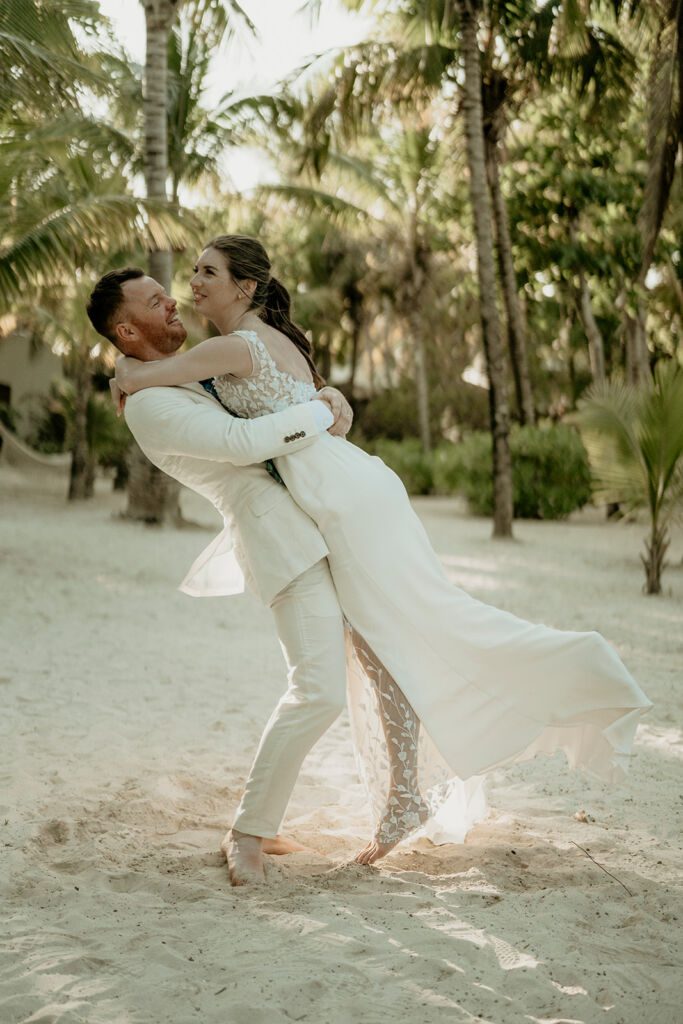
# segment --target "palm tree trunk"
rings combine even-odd
[[[87,351],[83,354],[79,354],[74,376],[74,415],[68,500],[82,500],[92,497],[94,489],[94,467],[88,440],[88,407],[92,391],[92,377],[90,371],[89,355]]]
[[[145,148],[144,161],[147,198],[167,202],[168,154],[167,118],[168,98],[168,44],[169,32],[178,7],[178,0],[143,0],[146,20],[146,58],[144,82],[144,101]],[[172,273],[172,253],[167,250],[153,249],[149,255],[149,267],[151,275],[170,293]]]
[[[361,348],[361,338],[363,326],[363,295],[354,282],[347,290],[347,308],[352,327],[351,339],[350,372],[347,396],[351,402],[354,397],[356,378]]]
[[[575,294],[576,306],[586,335],[592,379],[596,382],[602,383],[606,378],[604,347],[603,338],[594,315],[589,287],[580,265],[577,269],[578,289]],[[578,211],[573,210],[569,218],[569,233],[572,244],[575,248],[578,244]]]
[[[637,220],[641,243],[641,260],[635,282],[637,293],[642,294],[668,205],[676,171],[677,154],[683,142],[683,0],[668,0],[667,4],[652,5],[658,12],[659,21],[651,57],[647,88],[648,132],[648,169],[642,205]],[[645,382],[650,376],[646,326],[647,308],[639,298],[635,315],[630,312],[628,304],[624,303],[623,326],[628,377],[633,383]]]
[[[506,371],[499,316],[496,301],[496,282],[492,224],[492,210],[487,178],[481,96],[481,60],[477,37],[477,18],[474,0],[457,0],[461,23],[462,46],[465,68],[463,95],[469,174],[470,196],[474,217],[481,321],[489,384],[490,415],[493,444],[493,537],[511,537],[513,517],[512,471],[509,441],[510,419],[506,383]]]
[[[167,202],[168,155],[167,116],[168,43],[169,32],[179,4],[178,0],[143,0],[146,20],[146,59],[144,83],[145,169],[147,198]],[[125,518],[160,524],[171,521],[179,523],[181,519],[179,500],[180,487],[178,483],[149,462],[137,445],[133,443],[129,457],[128,498]],[[172,252],[165,250],[155,249],[149,252],[149,274],[170,293],[172,278]]]
[[[652,516],[650,538],[646,542],[646,552],[640,556],[645,570],[646,580],[643,590],[648,595],[661,593],[661,577],[664,566],[665,555],[669,547],[670,541],[666,527],[659,524],[658,517]]]
[[[424,325],[420,323],[414,327],[411,343],[414,347],[414,358],[420,438],[423,450],[427,454],[431,451],[432,445],[430,417],[430,407],[426,353],[423,335]]]
[[[629,310],[627,302],[623,302],[622,328],[625,351],[626,374],[629,381],[636,385],[646,382],[651,376],[650,372],[646,328],[646,310],[643,303],[639,299],[634,314]]]
[[[510,229],[507,205],[501,189],[497,139],[489,134],[486,138],[487,170],[495,221],[499,272],[507,315],[508,340],[518,413],[521,423],[533,425],[535,421],[535,411],[529,370],[526,321],[519,297],[513,261]]]
[[[355,396],[355,388],[360,350],[360,324],[354,321],[352,329],[350,363],[350,373],[348,385],[348,398],[351,402]]]
[[[131,448],[128,465],[129,471],[128,503],[124,518],[156,525],[165,525],[171,523],[178,526],[182,521],[179,509],[179,484],[148,461],[135,443]]]
[[[578,301],[578,309],[587,338],[591,373],[594,381],[600,383],[604,382],[606,378],[604,347],[603,337],[597,323],[593,312],[590,292],[583,272],[579,269],[578,278],[579,282]]]
[[[419,311],[423,304],[421,299],[425,284],[428,278],[428,251],[421,245],[418,227],[418,197],[414,194],[413,199],[414,205],[410,215],[408,229],[408,279],[406,291],[407,305],[403,307],[411,335],[410,340],[414,353],[414,366],[419,430],[422,447],[425,453],[430,453],[432,446],[430,415],[430,403],[427,358],[424,336],[424,323]]]

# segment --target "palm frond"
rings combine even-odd
[[[70,151],[77,149],[86,151],[91,155],[98,152],[110,159],[114,153],[123,161],[130,161],[134,158],[136,149],[134,139],[122,130],[100,119],[87,116],[78,111],[68,110],[49,120],[41,121],[22,119],[7,120],[0,127],[0,161],[5,166],[7,161],[15,159],[24,160],[27,154],[39,153],[43,159],[62,158]]]
[[[91,265],[95,257],[105,259],[112,250],[137,247],[182,249],[190,242],[199,242],[200,228],[192,215],[179,216],[164,205],[127,196],[97,196],[70,204],[48,215],[0,251],[0,308],[6,308],[26,290],[61,281],[67,268],[75,270],[86,262]]]
[[[41,3],[36,0],[4,0],[0,7],[0,110],[15,110],[19,104],[31,110],[43,100],[55,106],[78,105],[77,87],[79,83],[103,86],[103,75],[85,58],[70,22],[77,22],[84,31],[92,31],[101,19],[98,5],[92,0],[66,0],[58,5]]]
[[[683,497],[683,369],[670,359],[657,365],[653,382],[637,387],[614,381],[592,387],[580,404],[576,418],[591,462],[596,493],[606,500],[617,501],[633,507],[648,506],[655,521],[672,513]]]
[[[269,195],[278,196],[293,204],[299,209],[306,212],[317,211],[322,211],[338,219],[355,220],[359,218],[366,219],[370,216],[365,210],[335,194],[329,193],[309,186],[299,185],[262,185],[256,191],[256,195]]]

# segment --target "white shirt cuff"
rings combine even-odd
[[[334,422],[334,417],[328,406],[322,400],[314,400],[312,404],[313,406],[313,414],[315,422],[321,432],[327,430]]]

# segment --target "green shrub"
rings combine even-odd
[[[456,445],[452,446],[450,478],[454,481],[456,491],[462,494],[467,500],[470,511],[475,515],[491,516],[493,509],[492,458],[491,437],[488,432],[475,432],[468,435]]]
[[[433,486],[433,478],[431,458],[425,454],[419,441],[414,438],[401,441],[395,441],[384,439],[378,439],[372,443],[372,452],[380,457],[402,480],[408,492],[415,495],[421,495],[431,493]],[[370,449],[370,445],[365,445],[366,449]]]
[[[415,382],[411,376],[403,379],[397,386],[380,392],[369,399],[354,402],[355,420],[355,429],[368,439],[412,440],[420,435]],[[430,385],[430,424],[432,435],[435,441],[441,438],[444,418],[449,422],[457,423],[462,430],[486,430],[489,415],[487,391],[460,380],[439,380]]]
[[[432,456],[433,490],[436,495],[450,495],[462,492],[463,484],[463,461],[461,455],[462,444],[455,444],[447,442],[443,442],[434,449]]]
[[[355,427],[364,437],[373,441],[386,440],[396,441],[413,440],[419,435],[419,428],[415,385],[413,379],[407,379],[400,382],[398,386],[381,392],[374,396],[369,401],[356,404],[354,421]],[[438,420],[434,409],[431,408],[432,429],[438,431]]]
[[[587,455],[577,431],[562,425],[546,427],[513,427],[511,434],[514,514],[516,518],[563,519],[590,500],[591,480]],[[442,443],[427,457],[416,437],[398,441],[381,438],[370,440],[355,436],[353,440],[371,454],[376,454],[400,476],[409,493],[415,495],[434,493],[442,495],[462,494],[467,500],[470,511],[475,515],[492,516],[493,496],[491,438],[489,432],[474,432],[467,435],[458,444]]]
[[[511,450],[513,465],[513,491],[514,515],[518,518],[563,519],[590,499],[590,472],[587,456],[579,435],[572,429],[562,425],[544,428],[532,427],[514,427],[511,433]],[[492,450],[490,433],[477,432],[469,435],[456,445],[443,445],[435,452],[433,476],[437,493],[461,493],[466,498],[472,514],[490,516],[493,510]]]
[[[591,475],[587,454],[578,432],[569,427],[559,425],[543,429],[528,427],[520,428],[513,432],[512,444],[515,515],[521,518],[564,519],[575,509],[582,508],[591,497]]]

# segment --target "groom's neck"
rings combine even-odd
[[[171,352],[159,351],[152,343],[145,341],[141,341],[136,347],[136,351],[130,351],[126,354],[142,361],[154,361],[167,358],[174,354]]]

